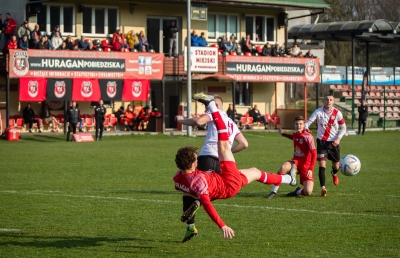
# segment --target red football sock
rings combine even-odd
[[[282,180],[282,175],[269,173],[262,171],[261,170],[261,175],[258,181],[265,184],[273,184],[277,186],[279,186],[281,184]]]
[[[228,131],[224,121],[221,116],[219,112],[219,111],[215,112],[212,112],[211,114],[213,118],[213,121],[216,126],[218,134],[218,140],[221,141],[228,141],[229,139]]]

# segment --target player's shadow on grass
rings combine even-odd
[[[48,135],[44,134],[42,135],[22,135],[20,139],[20,140],[27,141],[31,141],[48,142],[59,142],[60,140],[64,140],[65,142],[66,136],[56,135]]]
[[[132,242],[136,242],[136,245],[126,245],[126,248],[136,248],[151,249],[156,247],[154,246],[148,246],[149,240],[142,239],[136,238],[119,238],[97,237],[86,237],[74,236],[68,237],[58,236],[50,237],[42,236],[38,236],[22,235],[18,233],[12,234],[8,234],[0,233],[0,237],[7,237],[8,241],[6,240],[0,242],[0,246],[15,246],[24,247],[47,248],[71,248],[94,247],[106,245],[106,243]]]
[[[130,194],[134,193],[143,194],[158,194],[163,195],[168,194],[172,194],[176,195],[177,192],[174,190],[169,191],[153,190],[99,190],[94,192],[106,193],[125,194]]]

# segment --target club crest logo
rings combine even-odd
[[[132,85],[132,95],[135,97],[139,97],[141,95],[142,91],[142,83],[140,82],[133,82]]]
[[[29,81],[28,84],[28,93],[30,97],[35,98],[38,94],[38,89],[39,83],[36,81]]]
[[[108,97],[113,98],[116,96],[117,90],[117,83],[114,81],[108,81],[107,84],[106,92],[107,92]]]
[[[54,93],[57,98],[63,98],[65,96],[66,92],[66,86],[64,81],[56,81],[54,87]]]
[[[318,68],[315,61],[313,60],[307,60],[305,63],[305,76],[307,79],[307,80],[311,81],[315,79],[318,73],[317,74],[318,69],[317,71]]]
[[[303,139],[300,139],[299,142],[299,144],[303,144]]]
[[[86,98],[89,98],[93,93],[93,87],[91,81],[83,81],[81,85],[81,95]]]
[[[12,68],[14,73],[19,76],[23,76],[27,74],[29,70],[28,56],[26,52],[25,51],[23,52],[15,52],[12,58]]]

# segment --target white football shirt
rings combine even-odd
[[[334,108],[328,111],[323,108],[325,107],[321,107],[316,109],[313,113],[308,119],[305,124],[305,128],[308,129],[311,124],[316,120],[318,125],[317,138],[324,141],[333,141],[337,138],[341,138],[344,134],[346,130],[345,121],[342,114],[338,109]],[[340,133],[339,132],[339,127],[342,127]]]
[[[218,135],[217,130],[212,117],[211,113],[208,109],[205,114],[209,116],[211,120],[207,124],[207,132],[206,139],[199,154],[199,156],[207,156],[205,155],[213,156],[218,158]],[[229,144],[231,148],[233,146],[232,145],[236,136],[240,133],[241,133],[239,129],[236,124],[232,121],[224,111],[220,110],[219,111],[219,112],[227,127],[228,131],[229,139]]]

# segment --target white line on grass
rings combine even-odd
[[[334,211],[319,211],[303,209],[295,209],[264,206],[256,206],[252,205],[248,206],[246,205],[224,204],[214,204],[214,206],[219,206],[239,208],[250,209],[258,209],[283,211],[312,213],[334,215],[343,215],[373,217],[381,217],[396,218],[400,218],[400,216],[396,215],[377,214],[361,213],[340,212]],[[22,194],[33,195],[56,196],[64,197],[77,198],[105,199],[133,201],[153,202],[158,203],[181,203],[176,201],[147,199],[142,199],[122,197],[113,197],[90,195],[79,195],[61,194],[57,194],[58,191],[46,191],[40,192],[39,190],[31,191],[20,191],[7,190],[3,191],[0,191],[0,193]]]
[[[16,229],[12,229],[4,228],[0,228],[0,232],[19,232],[22,230]]]

